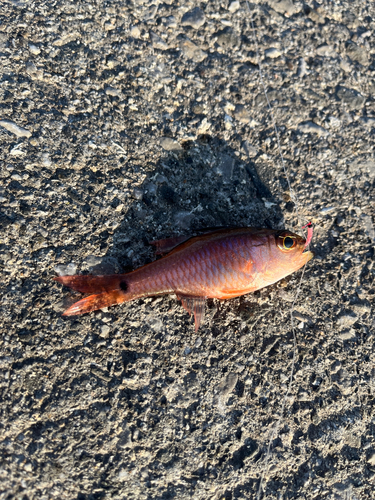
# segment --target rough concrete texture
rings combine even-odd
[[[1,293],[0,499],[256,499],[262,478],[258,499],[374,499],[375,449],[374,247],[375,9],[373,0],[307,2],[286,0],[250,3],[250,15],[243,1],[116,1],[11,1],[2,4],[0,29]],[[208,301],[205,323],[196,334],[191,320],[174,296],[140,300],[77,318],[61,319],[61,311],[80,296],[51,281],[56,273],[110,273],[134,268],[154,259],[149,241],[209,227],[232,225],[284,227],[301,233],[300,226],[310,220],[316,225],[313,247],[317,257],[308,264],[296,299],[301,272],[255,294],[225,302]],[[250,18],[254,20],[263,74],[301,219],[297,222],[286,178],[279,163],[276,138],[259,75]],[[297,345],[292,385],[287,393],[293,358],[292,307]]]

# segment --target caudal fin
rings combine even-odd
[[[125,291],[128,289],[125,279],[123,275],[116,274],[114,275],[101,276],[87,275],[59,276],[54,278],[54,280],[74,290],[84,293],[97,293],[115,290],[120,290]]]
[[[83,314],[106,307],[113,305],[122,303],[132,299],[130,294],[125,293],[120,290],[112,290],[114,291],[100,293],[98,294],[89,296],[75,303],[66,310],[63,314],[63,316],[71,316]]]
[[[99,309],[131,300],[136,297],[128,289],[128,284],[124,275],[115,275],[101,276],[85,275],[63,276],[55,277],[54,280],[68,287],[83,293],[92,293],[94,294],[75,303],[64,312],[62,316],[70,316],[84,314]]]

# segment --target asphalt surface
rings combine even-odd
[[[306,3],[286,0],[250,3],[250,14],[244,2],[167,1],[163,2],[6,2],[1,5],[0,34],[0,267],[1,271],[0,410],[0,499],[256,499],[373,499],[375,466],[375,325],[374,314],[375,180],[374,137],[375,123],[375,7],[373,1]],[[313,259],[306,267],[300,287],[301,271],[265,290],[226,302],[208,300],[205,323],[196,334],[192,321],[174,296],[140,300],[75,318],[62,319],[62,310],[81,296],[52,281],[56,274],[88,272],[102,274],[130,270],[155,259],[150,241],[218,226],[257,226],[290,229],[302,234],[301,225],[314,222]],[[288,176],[280,164],[276,137],[260,78],[256,46],[250,23],[252,17],[268,99],[272,105]],[[297,348],[293,349],[292,309]]]

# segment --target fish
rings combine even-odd
[[[57,276],[54,280],[74,290],[90,295],[73,304],[64,312],[62,316],[74,316],[144,297],[175,294],[189,314],[194,314],[196,332],[203,322],[206,299],[211,298],[223,300],[238,297],[258,290],[274,283],[303,267],[315,255],[307,248],[312,238],[312,228],[309,222],[307,239],[289,231],[257,228],[224,228],[191,237],[178,237],[154,242],[158,254],[169,252],[162,257],[131,272],[104,276],[85,275]]]

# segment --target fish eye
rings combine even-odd
[[[288,252],[297,246],[297,241],[296,236],[290,235],[285,231],[283,231],[283,232],[279,234],[276,240],[276,241],[278,248],[284,252]]]
[[[288,236],[284,238],[283,242],[283,246],[285,249],[289,249],[293,248],[295,244],[295,240],[292,238]]]

